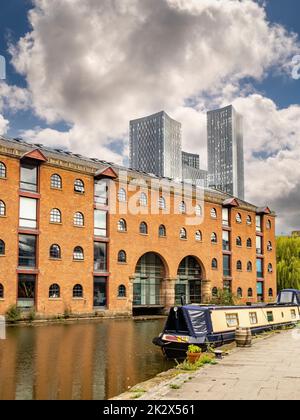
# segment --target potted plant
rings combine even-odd
[[[194,364],[200,359],[202,352],[201,348],[195,345],[190,345],[188,349],[187,355],[189,363]]]

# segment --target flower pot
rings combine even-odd
[[[187,356],[188,357],[188,361],[190,364],[194,364],[201,358],[202,354],[203,353],[188,353]]]

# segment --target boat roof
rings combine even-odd
[[[182,307],[184,309],[188,311],[204,311],[202,312],[210,311],[214,311],[225,310],[230,311],[246,309],[250,310],[253,309],[258,309],[275,307],[279,307],[281,305],[278,305],[275,301],[274,303],[264,304],[257,304],[249,306],[242,305],[240,306],[217,306],[213,305],[209,306],[193,305],[186,305]],[[291,306],[295,306],[294,302],[289,304],[286,304],[286,306],[291,305]]]

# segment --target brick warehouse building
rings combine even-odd
[[[275,215],[267,208],[262,209],[212,190],[205,190],[204,203],[198,203],[194,192],[184,203],[177,197],[175,188],[167,199],[160,187],[150,193],[146,189],[131,191],[119,178],[122,168],[110,163],[73,154],[69,152],[0,137],[0,315],[16,304],[25,311],[34,308],[39,316],[50,317],[69,311],[75,314],[131,314],[134,309],[167,309],[184,296],[188,302],[201,303],[209,301],[219,288],[230,288],[242,303],[275,300],[276,290]],[[193,206],[196,216],[203,215],[203,222],[197,226],[186,224],[186,206]],[[145,186],[155,177],[128,169],[129,181],[142,178]],[[125,210],[131,199],[138,200],[139,214],[132,214]],[[116,212],[109,207],[113,192],[117,195]],[[169,212],[170,208],[176,207],[178,199],[180,212]],[[156,206],[156,214],[147,210]]]

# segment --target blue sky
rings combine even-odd
[[[71,0],[35,0],[36,6],[29,0],[9,0],[0,2],[0,54],[7,59],[7,81],[0,81],[0,132],[56,147],[65,147],[75,152],[124,164],[128,155],[128,121],[163,109],[183,124],[183,146],[186,151],[199,153],[204,169],[207,155],[206,126],[206,109],[232,103],[244,117],[244,139],[247,200],[261,206],[267,204],[278,213],[278,231],[285,232],[299,228],[300,188],[300,80],[294,80],[286,69],[294,55],[300,54],[300,0],[250,0],[246,1],[214,0],[154,0],[137,0]],[[28,77],[21,76],[10,63],[9,44],[17,46],[19,41],[28,32],[32,37],[23,41],[22,46],[14,55],[14,63]],[[14,108],[24,93],[28,102]],[[27,13],[32,7],[33,13],[30,21]],[[292,33],[298,34],[298,40],[293,38]],[[265,19],[262,6],[268,15]]]

